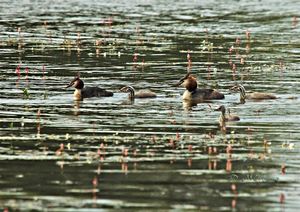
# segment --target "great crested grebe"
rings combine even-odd
[[[104,89],[97,87],[84,87],[84,83],[80,78],[79,76],[76,76],[69,84],[66,88],[68,88],[72,86],[75,88],[74,96],[74,100],[83,100],[84,98],[97,97],[108,97],[113,96],[113,93]]]
[[[158,96],[154,93],[155,92],[143,90],[136,92],[134,88],[131,86],[128,85],[123,87],[119,90],[122,92],[129,92],[129,97],[130,99],[139,98],[154,98]]]
[[[278,98],[274,95],[269,93],[255,92],[247,94],[245,88],[240,84],[238,84],[230,88],[230,90],[237,91],[241,92],[240,93],[240,101],[241,103],[245,103],[245,100],[248,99],[259,100],[272,99],[276,99]]]
[[[223,99],[224,99],[224,94],[221,93],[213,89],[204,89],[206,88],[201,89],[197,88],[197,81],[195,77],[189,73],[187,73],[184,77],[180,79],[176,86],[183,85],[186,89],[186,90],[183,95],[183,100],[191,101],[196,102],[202,102],[206,100]]]

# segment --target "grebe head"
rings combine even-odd
[[[240,93],[240,97],[241,101],[245,101],[246,97],[246,91],[243,85],[239,84],[236,85],[230,88],[230,90],[235,91],[239,91]]]
[[[220,106],[216,109],[214,110],[219,111],[221,111],[223,115],[225,114],[226,110],[225,106],[223,105]]]
[[[76,76],[69,84],[66,88],[68,88],[72,86],[77,89],[83,89],[84,85],[83,81],[78,77],[80,76]]]
[[[182,77],[176,85],[176,86],[183,85],[187,90],[191,92],[197,89],[197,82],[196,78],[192,75],[190,74],[192,73],[188,73],[183,77]]]
[[[123,87],[119,90],[122,92],[129,92],[130,93],[129,96],[130,98],[134,98],[135,93],[135,89],[131,86],[128,85]]]

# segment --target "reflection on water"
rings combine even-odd
[[[3,2],[1,9],[0,36],[0,130],[0,160],[1,210],[73,210],[101,208],[163,210],[174,209],[196,209],[201,211],[243,209],[264,211],[273,208],[280,210],[294,210],[299,207],[298,201],[299,129],[299,45],[298,1],[204,1],[125,1],[77,1],[47,2],[17,1]],[[196,104],[181,100],[184,89],[172,87],[188,70],[197,76],[199,87],[216,89],[225,94],[225,99]],[[79,71],[87,86],[99,86],[114,92],[114,97],[84,99],[80,101],[73,101],[73,91],[64,89],[69,80]],[[239,104],[239,94],[228,89],[237,83],[243,84],[249,92],[266,92],[275,94],[279,99],[258,101],[246,100],[245,104]],[[154,91],[159,96],[154,99],[137,99],[130,101],[126,93],[118,92],[123,85],[132,85],[138,90],[146,88]],[[240,116],[240,122],[226,122],[226,131],[219,126],[220,112],[213,110],[221,105],[230,108],[231,112]]]
[[[80,107],[81,101],[77,100],[74,100],[74,115],[77,116],[80,114]]]

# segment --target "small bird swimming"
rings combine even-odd
[[[226,109],[224,105],[222,105],[215,110],[217,111],[221,111],[220,121],[221,120],[223,122],[238,121],[240,120],[239,116],[230,114],[230,111],[228,108],[228,113],[229,113],[227,116],[226,113]]]
[[[204,89],[206,88],[201,89],[197,88],[197,81],[195,77],[189,73],[187,73],[184,77],[180,79],[176,86],[183,85],[186,89],[186,90],[183,95],[183,100],[186,100],[196,102],[198,103],[207,100],[224,99],[224,94],[221,93],[214,89]]]
[[[228,112],[229,110],[229,115],[226,115],[226,109],[224,105],[222,105],[216,109],[214,110],[219,111],[221,111],[221,114],[219,118],[219,123],[222,130],[226,131],[226,122],[238,121],[240,120],[239,116],[235,115],[231,115],[229,109]]]
[[[243,85],[239,84],[236,85],[230,88],[230,90],[237,91],[241,92],[240,93],[240,102],[244,104],[246,99],[259,100],[273,99],[277,99],[278,98],[274,95],[269,93],[255,92],[247,94],[246,95],[246,91]]]
[[[74,100],[83,100],[84,98],[97,97],[109,97],[113,96],[113,93],[104,89],[97,87],[84,87],[84,82],[79,78],[81,77],[77,76],[69,83],[69,85],[65,87],[68,88],[72,86],[75,88],[74,95]]]
[[[139,98],[154,98],[158,96],[154,93],[155,92],[143,90],[136,92],[134,88],[131,86],[128,85],[123,87],[119,90],[122,92],[129,92],[129,97],[130,99]]]

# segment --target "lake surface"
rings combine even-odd
[[[0,184],[0,209],[12,211],[18,210],[75,211],[105,209],[131,209],[148,210],[191,209],[203,211],[219,210],[224,211],[299,211],[300,184],[299,180],[300,168],[299,140],[300,136],[300,82],[300,34],[299,16],[300,2],[295,0],[241,1],[161,1],[157,0],[129,1],[67,0],[63,2],[51,1],[2,1],[0,9]],[[188,72],[192,72],[197,78],[200,87],[215,88],[225,94],[225,100],[207,102],[189,107],[182,101],[183,88],[173,85]],[[73,102],[73,89],[64,88],[79,73],[87,86],[98,86],[114,92],[114,97],[85,99],[80,102]],[[247,100],[245,104],[239,104],[239,94],[228,89],[236,83],[242,83],[248,92],[267,92],[275,94],[278,98],[274,100],[255,101]],[[133,85],[137,90],[149,89],[157,93],[157,99],[137,99],[133,102],[128,100],[128,95],[118,91],[123,85]],[[220,112],[213,110],[223,104],[242,119],[238,122],[227,123],[226,131],[220,129],[219,122]]]

